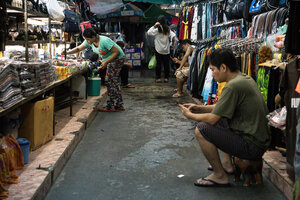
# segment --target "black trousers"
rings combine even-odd
[[[123,65],[120,73],[121,81],[121,85],[124,86],[128,85],[128,80],[129,66],[127,65]]]
[[[164,77],[168,79],[169,78],[170,68],[169,66],[170,54],[165,55],[161,54],[160,54],[156,52],[156,54],[155,52],[157,62],[156,71],[156,79],[162,78],[161,77],[161,73],[162,63],[164,66]]]

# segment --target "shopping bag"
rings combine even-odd
[[[65,17],[65,15],[62,8],[59,5],[57,1],[58,0],[49,0],[47,4],[47,7],[50,18],[57,21],[63,21]]]
[[[157,56],[153,55],[150,60],[148,66],[149,69],[151,69],[155,68],[157,63],[156,58],[156,57]]]

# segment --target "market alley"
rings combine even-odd
[[[247,187],[242,187],[242,182],[234,183],[232,174],[230,180],[233,186],[226,188],[203,188],[195,187],[193,183],[197,178],[204,177],[211,173],[207,170],[208,164],[202,153],[194,136],[195,122],[185,119],[176,103],[193,102],[189,95],[182,98],[171,98],[176,82],[156,84],[149,81],[143,80],[143,82],[135,83],[136,88],[123,90],[124,106],[127,111],[112,113],[99,113],[92,124],[87,130],[83,139],[79,144],[45,199],[50,200],[81,200],[85,199],[94,200],[123,200],[128,199],[133,200],[148,199],[159,200],[176,199],[185,200],[208,199],[244,199],[270,199],[274,200],[286,198],[264,175],[264,184]]]

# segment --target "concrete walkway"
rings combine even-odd
[[[233,187],[227,188],[202,188],[196,187],[192,184],[197,178],[206,176],[210,173],[207,169],[208,164],[201,151],[194,137],[194,131],[195,123],[186,119],[177,106],[177,102],[193,102],[188,96],[180,99],[169,98],[172,94],[175,82],[167,84],[139,83],[136,88],[124,90],[123,95],[126,111],[114,113],[99,113],[72,155],[70,159],[52,187],[46,198],[48,200],[80,200],[85,199],[94,200],[133,200],[148,199],[159,200],[176,199],[181,200],[214,199],[230,200],[235,199],[261,199],[268,200],[285,199],[284,195],[264,176],[264,185],[255,185],[247,188],[242,186],[242,183],[233,183],[232,179]],[[177,177],[182,174],[182,178]]]

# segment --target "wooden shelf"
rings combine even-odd
[[[25,41],[6,41],[6,45],[25,45]],[[28,41],[28,44],[45,44],[49,43],[49,41],[43,40],[39,40],[37,41]]]
[[[28,11],[29,18],[30,17],[32,16],[37,17],[43,17],[48,18],[49,16],[48,14],[40,13],[41,12],[30,10],[32,11]],[[23,8],[14,7],[10,5],[7,4],[6,6],[7,8],[8,9],[16,11],[19,11],[16,13],[12,12],[15,14],[17,14],[19,12],[20,14],[24,14],[24,12],[25,12]]]

